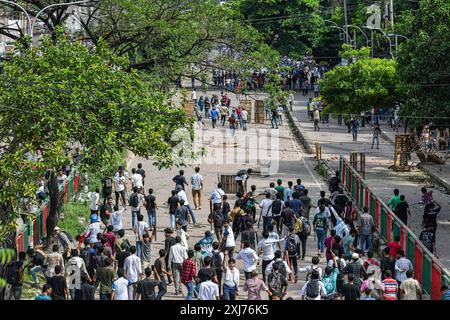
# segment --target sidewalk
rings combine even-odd
[[[393,164],[394,145],[385,139],[380,139],[380,149],[371,149],[373,129],[368,125],[359,129],[357,142],[352,142],[352,136],[345,125],[339,126],[336,119],[331,118],[328,124],[319,123],[320,131],[314,131],[313,121],[309,121],[306,109],[306,102],[309,97],[296,93],[293,111],[301,125],[305,139],[313,146],[315,141],[320,143],[322,148],[322,158],[328,161],[331,167],[337,169],[339,164],[339,154],[349,158],[351,152],[363,152],[366,156],[366,180],[377,195],[381,197],[387,202],[393,194],[395,188],[400,189],[400,194],[404,194],[410,206],[411,214],[408,223],[412,231],[419,235],[421,231],[421,223],[423,211],[423,207],[417,204],[421,196],[420,188],[424,186],[433,191],[434,199],[443,207],[438,217],[437,241],[436,245],[438,256],[443,264],[450,268],[450,251],[446,245],[450,240],[450,196],[441,188],[435,187],[426,174],[417,168],[412,168],[410,172],[396,172],[387,168]],[[448,164],[442,169],[448,180]],[[389,131],[384,125],[382,129],[390,137]],[[415,155],[412,156],[413,162],[419,162],[414,160]]]

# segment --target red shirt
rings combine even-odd
[[[104,235],[105,239],[106,237],[107,243],[106,241],[107,246],[111,247],[114,253],[114,244],[116,240],[116,237],[114,233],[112,232],[106,232]]]
[[[184,284],[186,284],[192,281],[193,281],[193,277],[195,277],[196,273],[196,268],[194,260],[191,258],[187,258],[183,263],[182,267],[181,282]]]
[[[395,257],[398,251],[402,250],[402,249],[399,243],[395,242],[390,242],[387,246],[390,250],[390,257]]]

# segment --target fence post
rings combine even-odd
[[[431,291],[432,287],[431,288],[432,268],[432,258],[427,252],[423,252],[422,272],[423,282],[422,284],[424,291],[431,295]]]
[[[388,210],[387,213],[387,219],[386,232],[387,230],[386,239],[387,243],[391,242],[392,223],[393,219],[392,213]]]
[[[369,209],[370,207],[370,191],[368,187],[366,185],[365,190],[365,197],[364,206],[368,207]]]
[[[415,253],[414,256],[414,269],[415,279],[419,281],[422,286],[423,286],[422,268],[423,258],[423,250],[420,245],[417,239],[415,239],[414,242]]]
[[[377,230],[379,230],[380,224],[379,220],[380,218],[380,208],[381,204],[378,199],[377,197],[375,200],[375,225]]]
[[[440,300],[441,295],[440,290],[440,289],[442,285],[442,281],[443,275],[442,270],[438,264],[437,260],[434,258],[432,258],[432,264],[431,285],[431,299],[434,300]]]

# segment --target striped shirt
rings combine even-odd
[[[389,277],[382,281],[383,299],[384,300],[397,300],[397,298],[398,282],[390,277]]]

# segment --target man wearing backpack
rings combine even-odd
[[[272,213],[273,219],[276,223],[277,229],[280,234],[281,234],[281,222],[280,224],[281,216],[281,212],[283,208],[284,210],[285,205],[284,201],[280,200],[282,199],[282,197],[279,192],[276,197],[277,197],[276,200],[273,201],[272,206]]]
[[[301,214],[299,218],[297,219],[296,219],[300,227],[298,231],[297,229],[296,232],[300,240],[301,244],[301,259],[303,260],[305,259],[306,251],[306,245],[308,236],[311,234],[311,227],[309,222],[308,219]]]
[[[19,261],[14,261],[8,264],[6,268],[6,282],[9,286],[9,295],[7,300],[12,300],[14,297],[14,300],[21,300],[23,282],[24,262],[25,262],[26,254],[25,252],[19,252]]]
[[[148,191],[149,194],[145,197],[145,200],[144,205],[147,211],[150,231],[152,231],[154,227],[155,229],[156,227],[156,211],[158,207],[156,203],[156,198],[153,194],[154,191],[151,187]]]
[[[263,254],[262,261],[262,271],[263,281],[266,282],[266,269],[269,264],[273,261],[275,257],[274,255],[273,244],[279,242],[284,241],[284,239],[277,240],[273,240],[269,239],[269,233],[270,232],[266,231],[262,234],[263,238],[258,244],[258,253],[259,255]]]
[[[308,281],[306,283],[301,290],[300,295],[302,296],[303,300],[320,300],[327,295],[326,290],[324,285],[319,279],[319,272],[315,270],[314,270],[311,275],[311,279]]]
[[[295,230],[294,228],[290,228],[289,230],[289,234],[286,239],[286,250],[289,260],[294,272],[294,277],[296,283],[298,279],[298,268],[297,259],[300,242],[300,241],[299,237],[295,234]]]
[[[221,294],[222,287],[221,287],[223,271],[222,268],[223,261],[225,256],[224,257],[224,253],[220,252],[219,249],[220,245],[219,242],[214,242],[212,245],[213,249],[211,257],[211,267],[215,270],[217,278],[217,283],[219,287],[219,291]]]
[[[129,199],[129,203],[131,207],[132,219],[132,225],[133,229],[135,229],[137,224],[137,218],[140,214],[140,209],[143,197],[143,196],[139,191],[138,187],[134,186],[136,187],[133,187],[133,192],[130,197]]]
[[[286,277],[283,276],[280,272],[280,264],[277,262],[273,264],[272,271],[268,276],[268,285],[270,293],[270,299],[272,300],[275,298],[279,298],[279,300],[283,300],[282,299],[286,294],[288,283]]]
[[[56,237],[61,245],[63,249],[63,255],[64,261],[68,261],[67,260],[70,256],[71,249],[75,248],[74,247],[72,240],[73,240],[69,233],[66,232],[61,230],[58,226],[56,226],[53,231],[54,231]]]
[[[102,187],[103,203],[106,204],[106,202],[107,198],[111,197],[113,189],[113,181],[110,177],[106,176],[105,176],[102,181]]]
[[[208,218],[208,222],[213,225],[215,234],[219,243],[222,241],[223,227],[224,222],[225,220],[221,211],[219,210],[214,210],[212,214],[210,214]]]
[[[324,242],[328,227],[328,219],[325,215],[325,206],[322,204],[320,204],[318,210],[319,208],[319,212],[315,214],[313,222],[314,232],[316,233],[317,239],[318,256],[321,257],[321,256],[324,252]]]

